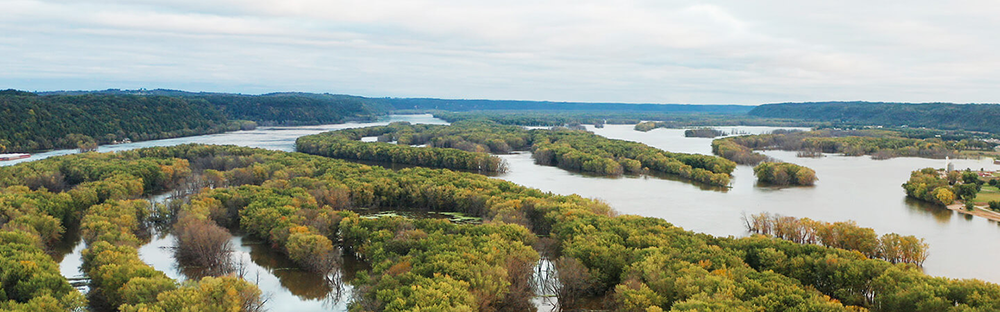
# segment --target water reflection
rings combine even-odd
[[[911,208],[910,212],[916,212],[925,215],[931,216],[940,224],[945,224],[951,221],[952,217],[955,213],[955,212],[942,206],[918,200],[908,197],[904,197],[904,202],[907,207]]]
[[[234,273],[257,285],[269,299],[267,306],[269,311],[346,311],[352,292],[352,286],[348,283],[360,270],[370,270],[369,266],[353,256],[346,256],[341,267],[329,276],[325,276],[300,269],[293,261],[264,242],[244,234],[236,233],[231,240],[234,249],[231,258],[234,264]],[[178,264],[173,255],[176,238],[171,234],[154,236],[150,243],[140,248],[140,259],[178,281],[200,278],[205,273],[199,268],[185,267]]]
[[[534,268],[532,279],[536,297],[532,299],[533,305],[541,312],[558,311],[558,305],[557,290],[560,286],[554,262],[548,259],[543,257],[537,263]]]

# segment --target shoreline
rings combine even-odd
[[[993,221],[1000,222],[1000,213],[988,210],[976,205],[972,211],[965,209],[964,203],[956,203],[949,205],[945,206],[947,209],[970,215],[981,217]]]

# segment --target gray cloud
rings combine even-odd
[[[30,90],[158,87],[250,93],[290,90],[384,96],[680,103],[745,103],[834,100],[996,102],[1000,60],[995,56],[998,3],[990,1],[797,2],[777,1],[597,1],[301,0],[233,0],[207,1],[121,0],[64,1],[8,0],[0,16],[0,81],[4,86]]]

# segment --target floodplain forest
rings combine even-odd
[[[351,311],[524,311],[533,309],[530,279],[536,262],[545,257],[555,262],[559,273],[558,295],[563,311],[582,308],[583,298],[599,298],[604,306],[595,308],[620,311],[990,311],[1000,309],[1000,286],[976,280],[947,279],[923,274],[915,262],[888,255],[888,245],[879,245],[881,256],[867,256],[864,250],[873,242],[869,231],[839,224],[806,227],[822,234],[827,227],[845,237],[830,241],[852,250],[755,234],[749,238],[716,237],[684,230],[661,219],[618,215],[606,203],[576,195],[557,195],[472,173],[415,167],[397,171],[313,155],[214,145],[156,147],[116,153],[87,153],[57,157],[0,168],[0,209],[5,225],[0,229],[0,309],[14,311],[72,311],[89,305],[114,311],[260,311],[265,303],[259,288],[225,267],[225,260],[193,257],[190,250],[225,255],[225,246],[217,246],[234,226],[266,241],[275,250],[285,253],[301,267],[327,277],[339,264],[342,253],[354,253],[372,266],[352,281],[355,296],[350,304]],[[138,259],[136,248],[149,240],[147,232],[154,223],[167,223],[179,238],[178,261],[210,266],[216,261],[224,262],[205,276],[178,283]],[[70,286],[46,251],[77,224],[86,245],[83,267],[93,287],[87,298]],[[455,224],[444,219],[364,218],[352,210],[365,208],[391,208],[396,210],[449,211],[483,218],[482,224]],[[152,205],[140,198],[168,190],[189,194],[187,202],[172,206]],[[861,231],[862,247],[853,245],[852,234]],[[540,252],[532,246],[553,245],[554,252]]]

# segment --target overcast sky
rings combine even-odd
[[[0,0],[0,89],[67,90],[158,88],[251,93],[282,91],[326,92],[371,96],[508,99],[603,102],[759,104],[769,102],[842,100],[1000,103],[1000,1],[664,1],[516,0],[490,1],[452,0],[114,0],[72,1]]]

